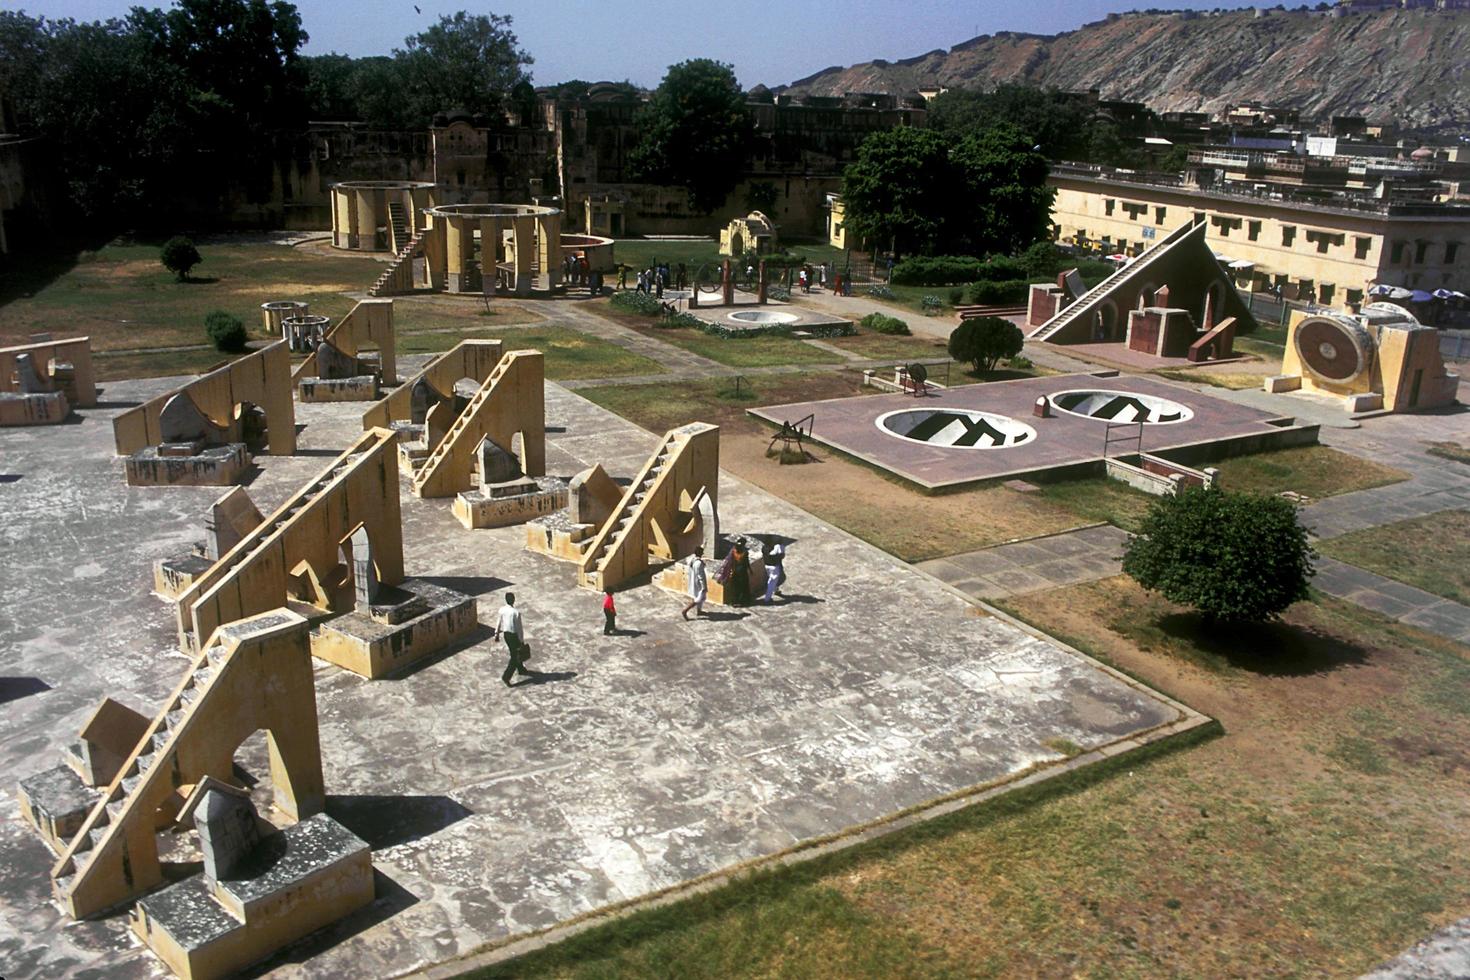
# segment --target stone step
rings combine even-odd
[[[75,879],[75,874],[73,873],[65,876],[54,879],[57,892],[64,895],[68,894]]]

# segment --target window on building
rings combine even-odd
[[[1105,214],[1109,216],[1114,215],[1115,204],[1116,202],[1112,199],[1105,199]]]
[[[1295,226],[1284,225],[1282,228],[1282,245],[1285,247],[1293,247],[1296,231]]]
[[[1370,237],[1355,237],[1355,255],[1356,259],[1361,260],[1366,259],[1370,251],[1372,241]]]
[[[1193,212],[1193,223],[1196,224],[1205,220],[1206,216],[1206,212]]]
[[[1332,305],[1335,290],[1335,284],[1329,283],[1322,283],[1319,289],[1319,302],[1325,305]]]
[[[1445,248],[1445,265],[1453,264],[1456,259],[1460,243],[1451,241],[1446,243]]]
[[[1394,241],[1391,247],[1391,263],[1398,264],[1402,262],[1404,258],[1404,252],[1406,243],[1402,241]]]
[[[1259,221],[1250,221],[1248,227],[1248,237],[1250,241],[1257,241],[1261,231],[1262,223]]]
[[[1346,300],[1349,305],[1358,305],[1362,303],[1363,299],[1363,291],[1360,289],[1349,289],[1346,293]]]
[[[1415,255],[1415,264],[1423,264],[1426,260],[1429,243],[1423,240],[1416,242]]]
[[[1160,206],[1154,208],[1155,214],[1155,225],[1161,225],[1165,223],[1167,208]]]

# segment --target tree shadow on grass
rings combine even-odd
[[[1167,614],[1157,620],[1157,626],[1166,635],[1211,658],[1215,658],[1239,669],[1270,677],[1301,677],[1327,673],[1340,668],[1365,663],[1371,654],[1371,650],[1343,638],[1283,622],[1260,624],[1227,624],[1208,620],[1197,612]]]

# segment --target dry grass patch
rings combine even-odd
[[[1401,521],[1350,533],[1320,542],[1316,547],[1326,555],[1457,602],[1470,604],[1470,511],[1449,511]]]
[[[1316,445],[1284,449],[1233,458],[1218,463],[1221,483],[1227,489],[1273,494],[1285,491],[1292,491],[1313,499],[1400,482],[1409,479],[1409,474],[1391,467],[1324,446]]]

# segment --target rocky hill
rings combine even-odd
[[[1308,119],[1355,114],[1443,133],[1470,132],[1470,10],[1392,10],[1332,16],[1321,13],[1243,10],[1220,13],[1122,14],[1055,37],[1006,33],[977,37],[952,48],[894,62],[879,60],[846,68],[830,68],[777,90],[794,94],[837,95],[852,92],[907,93],[923,87],[988,88],[1004,81],[1072,90],[1100,89],[1104,98],[1143,101],[1156,111],[1216,111],[1241,100],[1298,107]]]

